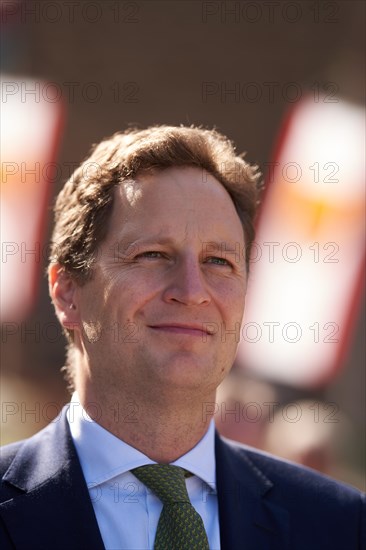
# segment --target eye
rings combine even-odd
[[[232,266],[231,262],[230,262],[224,258],[220,257],[210,257],[206,259],[207,264],[208,263],[211,263],[216,265],[229,266],[229,267]]]
[[[145,258],[152,259],[161,258],[164,256],[163,253],[162,253],[158,251],[146,251],[142,253],[141,253],[136,256],[136,258]]]

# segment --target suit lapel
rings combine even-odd
[[[226,443],[216,434],[216,473],[219,507],[221,550],[257,550],[261,549],[272,550],[285,550],[289,548],[289,525],[288,512],[280,506],[272,502],[271,495],[273,484],[257,467],[250,459],[244,449]]]
[[[37,541],[37,549],[58,550],[87,548],[91,550],[104,550],[103,544],[88,491],[70,434],[64,409],[59,417],[46,428],[25,442],[18,452],[4,477],[9,489],[9,499],[0,505],[0,515],[17,550],[25,550],[29,548],[29,540]]]

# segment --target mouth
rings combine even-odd
[[[153,330],[160,332],[164,332],[173,334],[177,334],[202,337],[212,336],[212,333],[205,329],[202,324],[184,324],[169,323],[165,324],[162,324],[150,326]]]

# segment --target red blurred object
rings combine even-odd
[[[50,101],[43,91],[46,82],[1,75],[2,100],[1,111],[1,321],[16,322],[25,318],[36,300],[40,271],[47,257],[47,248],[44,243],[44,234],[46,217],[52,185],[59,174],[59,167],[55,161],[56,153],[59,144],[64,114],[63,104],[58,101]]]
[[[335,98],[331,103],[326,97],[320,96],[317,101],[309,97],[298,103],[289,116],[282,131],[274,160],[270,165],[266,191],[259,219],[256,242],[252,254],[252,267],[240,347],[238,353],[238,363],[265,378],[300,387],[313,387],[328,383],[342,363],[356,317],[361,296],[365,261],[364,205],[365,201],[365,109]]]

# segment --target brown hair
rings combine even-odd
[[[215,130],[210,130],[197,127],[151,126],[145,130],[131,129],[124,132],[119,132],[95,146],[90,155],[76,170],[58,195],[55,207],[55,225],[52,237],[50,261],[59,263],[81,286],[92,276],[92,268],[98,247],[106,235],[113,205],[115,187],[128,179],[132,179],[145,172],[179,166],[197,167],[211,174],[226,188],[232,199],[243,226],[246,243],[246,254],[247,270],[249,266],[249,251],[254,238],[254,228],[253,224],[259,197],[259,181],[260,175],[256,166],[252,166],[243,159],[243,155],[237,155],[231,142]]]

